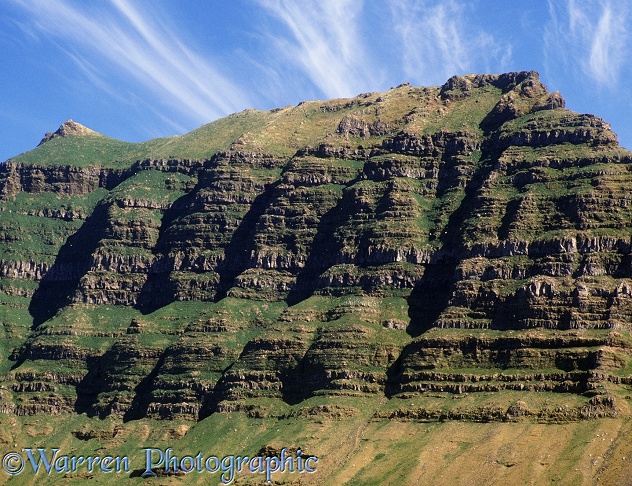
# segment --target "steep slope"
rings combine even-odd
[[[0,235],[1,411],[18,414],[83,412],[100,416],[204,419],[211,414],[243,411],[252,416],[285,416],[310,399],[331,411],[339,407],[354,415],[346,401],[381,398],[374,417],[434,420],[450,418],[480,420],[573,420],[627,413],[631,386],[632,261],[631,222],[632,154],[619,147],[616,136],[602,119],[565,110],[562,95],[548,92],[535,72],[453,77],[440,87],[418,88],[405,84],[384,93],[367,93],[351,99],[307,102],[267,112],[248,110],[215,122],[183,136],[132,144],[112,140],[69,121],[35,149],[0,165]]]

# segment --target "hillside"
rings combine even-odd
[[[540,484],[592,484],[598,478],[625,477],[632,381],[632,153],[621,148],[608,124],[596,116],[567,111],[562,95],[549,92],[534,71],[496,75],[455,76],[440,87],[399,86],[388,91],[265,111],[245,110],[184,135],[134,144],[114,140],[69,120],[34,149],[0,164],[0,337],[0,423],[13,423],[0,442],[33,448],[52,436],[78,451],[138,449],[156,441],[177,440],[192,450],[211,444],[228,453],[239,453],[243,442],[251,455],[266,447],[301,446],[321,459],[316,481],[331,484],[403,484],[419,477],[434,484],[453,484],[447,478],[463,478],[463,484],[514,484],[517,477]],[[556,458],[547,460],[529,436],[538,436]],[[466,464],[490,460],[475,479]],[[49,433],[29,433],[45,416]],[[440,449],[441,460],[433,462],[429,447]],[[233,427],[244,441],[225,437]],[[524,440],[522,456],[510,445]],[[608,447],[590,441],[608,436]],[[245,476],[238,483],[262,479]]]

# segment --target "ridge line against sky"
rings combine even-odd
[[[386,0],[382,3],[358,0],[237,0],[229,3],[221,2],[104,0],[87,3],[72,0],[5,0],[0,7],[0,52],[5,74],[0,82],[5,94],[0,111],[3,127],[0,148],[0,161],[34,147],[45,131],[53,130],[68,117],[111,137],[132,141],[184,133],[215,119],[248,108],[267,109],[295,104],[302,100],[352,96],[365,91],[384,91],[403,82],[426,86],[443,84],[453,74],[538,70],[550,90],[560,90],[571,110],[593,113],[612,124],[623,145],[632,149],[632,127],[627,114],[632,108],[632,96],[624,81],[632,75],[630,24],[630,7],[627,0],[536,0],[525,5],[499,0]]]

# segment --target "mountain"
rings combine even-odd
[[[22,435],[33,418],[51,417],[60,433],[81,423],[72,438],[90,449],[99,437],[112,441],[117,432],[95,432],[104,422],[128,431],[147,423],[159,429],[182,423],[185,431],[210,424],[257,423],[268,431],[246,443],[255,448],[277,443],[285,436],[273,434],[274,423],[306,424],[312,432],[315,419],[348,432],[344,459],[331,452],[331,441],[299,434],[315,455],[322,446],[332,485],[352,479],[364,485],[381,467],[358,470],[348,462],[372,424],[405,428],[417,423],[502,424],[524,423],[538,432],[545,422],[580,433],[574,424],[589,423],[590,431],[629,416],[632,387],[632,154],[620,147],[608,124],[598,117],[566,110],[562,95],[548,91],[535,71],[451,77],[442,87],[399,86],[388,91],[264,111],[245,110],[184,135],[134,144],[111,139],[70,120],[53,133],[47,133],[38,147],[0,165],[0,409],[6,420],[20,420]],[[565,481],[589,485],[622,450],[623,425],[613,433],[610,452],[598,451],[601,470],[580,473],[576,482],[570,465],[585,467],[581,454],[563,468]],[[482,439],[470,431],[459,447],[462,453]],[[408,441],[396,434],[389,446],[406,450]],[[374,462],[387,442],[371,441]],[[384,470],[391,474],[402,466],[390,458]]]

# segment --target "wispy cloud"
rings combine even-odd
[[[630,19],[629,3],[624,0],[584,0],[580,2],[569,0],[562,4],[549,0],[550,19],[545,29],[544,44],[547,68],[554,71],[561,61],[567,71],[579,69],[594,82],[605,87],[616,85],[625,64],[630,37],[627,27]]]
[[[475,26],[468,19],[468,6],[453,0],[437,1],[402,0],[390,0],[390,8],[394,30],[400,38],[404,72],[411,80],[432,84],[441,83],[454,74],[465,74],[477,69],[488,71],[491,65],[503,68],[511,61],[511,45],[500,45],[492,35]]]
[[[267,32],[277,53],[281,53],[286,69],[289,64],[298,67],[326,97],[340,97],[354,95],[372,85],[376,85],[376,79],[379,75],[370,60],[359,30],[359,19],[363,6],[362,0],[321,0],[317,2],[297,2],[289,0],[259,0],[259,4],[270,14],[282,23],[287,31],[281,34]]]
[[[213,63],[183,43],[176,33],[157,17],[154,6],[149,4],[143,9],[128,0],[111,0],[107,7],[97,7],[93,4],[71,2],[67,0],[9,0],[23,9],[27,16],[25,26],[29,31],[57,42],[95,84],[111,94],[116,89],[109,84],[112,66],[122,72],[142,89],[147,90],[158,100],[183,118],[198,123],[207,122],[218,117],[251,106],[248,97],[216,68]]]

